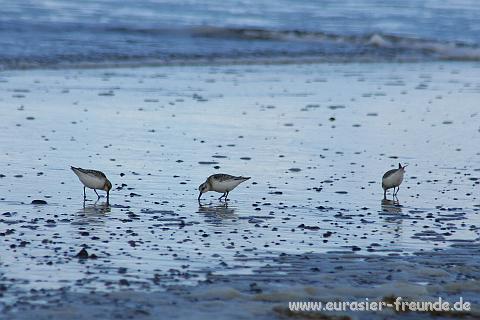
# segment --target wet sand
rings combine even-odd
[[[287,302],[304,296],[313,299],[368,297],[381,299],[391,294],[421,297],[470,298],[478,318],[478,253],[480,217],[477,192],[480,170],[477,146],[479,131],[478,101],[480,90],[479,63],[406,63],[402,64],[331,64],[176,67],[126,69],[38,70],[4,72],[0,75],[1,159],[0,181],[2,256],[0,261],[1,311],[8,319],[51,318],[87,319],[95,315],[154,318],[159,312],[184,317],[206,318],[216,314],[219,318],[288,317]],[[82,185],[70,170],[70,165],[103,170],[113,183],[110,208],[91,191],[87,193],[88,200],[84,206]],[[220,194],[207,193],[200,204],[196,201],[198,186],[208,175],[219,172],[253,177],[230,193],[228,206],[216,200]],[[409,165],[396,202],[382,200],[381,175],[400,163]],[[84,247],[92,258],[82,259],[75,255]],[[356,313],[348,316],[371,319],[372,313]],[[47,205],[31,205],[32,200],[46,200]],[[340,278],[343,290],[335,291]],[[395,265],[406,267],[396,273]],[[412,313],[409,317],[431,316]],[[188,307],[177,307],[187,301]]]

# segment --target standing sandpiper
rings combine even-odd
[[[399,166],[398,169],[393,169],[388,171],[383,175],[382,180],[382,187],[384,190],[384,199],[386,199],[386,193],[388,189],[393,188],[393,196],[395,197],[399,191],[399,187],[403,180],[405,171],[406,165],[402,167],[402,166],[399,162]],[[395,193],[395,188],[397,188],[397,190]]]
[[[197,200],[200,200],[201,195],[209,191],[213,191],[218,192],[223,194],[219,199],[219,200],[225,197],[226,202],[229,192],[235,188],[241,183],[246,181],[251,177],[233,176],[226,174],[214,174],[207,178],[207,180],[198,187],[200,193]]]
[[[97,202],[100,197],[95,189],[103,190],[107,192],[107,205],[109,202],[109,191],[111,190],[112,186],[111,182],[109,181],[104,173],[100,171],[78,168],[72,166],[71,169],[78,177],[84,186],[84,202],[86,199],[86,193],[85,188],[87,187],[94,190],[98,197]]]

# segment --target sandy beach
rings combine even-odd
[[[407,299],[456,301],[460,297],[473,303],[471,312],[437,315],[439,319],[461,316],[467,319],[479,318],[479,210],[478,189],[480,166],[478,159],[479,124],[480,64],[476,62],[431,62],[427,63],[384,63],[167,66],[163,67],[5,71],[0,74],[0,142],[2,146],[0,180],[2,255],[0,262],[0,313],[4,319],[71,319],[164,318],[275,319],[279,318],[332,319],[381,319],[400,315],[392,311],[313,313],[288,312],[288,301],[344,301],[355,299],[387,300],[392,295]],[[232,192],[227,205],[217,200],[218,194],[208,193],[197,203],[198,186],[212,173],[227,173],[253,177]],[[87,189],[87,202],[83,205],[83,188],[69,165],[102,170],[113,182],[109,206]],[[382,199],[381,176],[399,163],[408,164],[405,180],[395,201]],[[431,319],[430,313],[410,312],[401,314],[402,319]],[[80,260],[76,255],[84,247],[92,257]],[[32,200],[44,200],[48,204],[34,205]]]

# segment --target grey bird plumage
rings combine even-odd
[[[393,196],[395,197],[399,191],[399,187],[400,185],[403,181],[405,170],[406,165],[402,167],[402,166],[399,162],[399,167],[396,169],[389,170],[385,172],[382,178],[382,187],[384,191],[384,199],[386,199],[386,194],[387,190],[393,188]],[[397,188],[397,190],[395,193],[395,188]]]
[[[223,194],[219,199],[225,197],[226,201],[229,193],[229,192],[236,188],[239,184],[244,182],[250,179],[250,177],[236,176],[225,174],[215,174],[208,177],[205,182],[200,185],[198,189],[200,193],[197,200],[200,200],[202,194],[209,191],[213,191],[218,192]]]
[[[103,190],[107,192],[107,203],[109,203],[109,192],[112,187],[111,183],[103,172],[97,170],[85,169],[71,166],[71,170],[75,173],[84,186],[84,201],[86,198],[86,193],[85,188],[87,187],[94,190],[98,198],[101,199],[96,190]]]

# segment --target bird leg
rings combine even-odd
[[[225,201],[227,201],[227,196],[228,198],[229,191],[227,191],[225,197]]]
[[[84,185],[84,202],[86,199],[86,188]]]
[[[97,192],[95,188],[94,190],[98,198],[97,197],[97,202],[100,198],[100,196]]]
[[[396,190],[395,197],[397,195],[399,191],[399,187],[397,187],[397,192]]]
[[[226,193],[222,194],[222,196],[217,200],[221,200],[224,196],[225,197],[227,193]]]
[[[385,188],[384,190],[384,199],[386,199],[386,194],[387,190]]]

